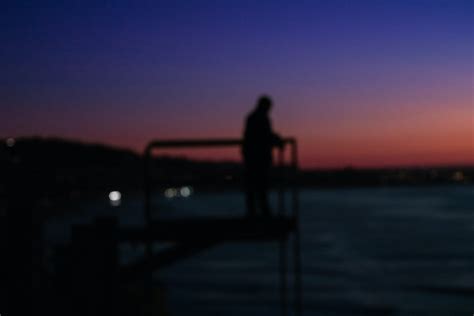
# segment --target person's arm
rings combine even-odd
[[[282,147],[284,146],[284,142],[282,138],[277,134],[276,133],[272,133],[272,144],[273,146]]]
[[[268,118],[268,128],[269,138],[272,145],[272,146],[283,147],[284,143],[282,138],[276,133],[273,130],[271,124],[271,122]]]

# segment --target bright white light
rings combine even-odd
[[[109,200],[112,202],[119,203],[121,200],[121,193],[118,191],[111,191],[109,194]]]
[[[15,144],[15,139],[13,138],[8,138],[6,141],[6,145],[9,147],[13,147]]]
[[[183,197],[188,197],[190,196],[192,192],[192,188],[188,186],[185,186],[180,189],[180,195]]]
[[[166,198],[172,198],[176,197],[178,192],[177,191],[175,188],[169,188],[165,190],[164,194]]]

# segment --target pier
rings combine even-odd
[[[279,244],[278,268],[279,280],[279,299],[282,316],[291,315],[302,316],[302,293],[298,187],[295,181],[288,180],[276,187],[278,194],[277,205],[272,216],[232,217],[206,217],[160,218],[159,214],[164,211],[153,206],[151,201],[155,182],[152,178],[153,174],[150,164],[154,153],[161,149],[180,148],[221,147],[241,146],[241,139],[213,139],[211,140],[159,140],[151,142],[146,148],[144,154],[144,217],[146,221],[143,228],[119,227],[116,218],[97,219],[94,225],[73,227],[71,245],[63,251],[62,259],[70,262],[62,265],[67,268],[60,275],[66,275],[71,280],[62,280],[67,284],[75,284],[71,289],[75,297],[90,301],[87,312],[91,315],[99,315],[106,311],[110,312],[116,291],[111,288],[124,284],[142,282],[147,306],[142,311],[142,315],[160,315],[153,307],[153,273],[161,268],[168,266],[197,255],[202,251],[218,245],[237,242],[251,245],[262,242],[274,242]],[[295,139],[289,138],[284,140],[286,146],[278,150],[276,169],[288,171],[296,175],[298,171],[297,156],[297,144]],[[118,246],[122,243],[145,245],[145,254],[141,259],[128,264],[118,265]],[[292,151],[289,165],[284,163],[284,150],[288,148]],[[163,243],[170,246],[154,252],[154,246]],[[286,193],[289,193],[290,201],[285,204]],[[293,269],[289,270],[290,255]],[[285,209],[286,204],[290,205],[290,210]],[[295,179],[290,175],[287,179]],[[94,290],[90,291],[92,283]]]

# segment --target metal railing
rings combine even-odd
[[[286,148],[290,147],[290,168],[292,174],[289,186],[291,190],[291,208],[290,217],[295,221],[294,242],[293,246],[294,254],[294,307],[295,315],[302,315],[302,291],[300,237],[299,228],[299,203],[297,179],[298,167],[298,154],[297,142],[295,138],[283,138],[284,147],[278,148],[277,165],[281,170],[289,170],[285,167],[284,154]],[[243,142],[241,139],[229,138],[221,138],[219,139],[194,139],[164,140],[156,140],[149,143],[145,149],[144,154],[144,185],[145,199],[144,208],[146,228],[151,229],[153,220],[151,203],[152,197],[152,179],[151,164],[153,152],[160,149],[192,148],[215,147],[241,147]],[[283,238],[280,242],[280,247],[281,305],[282,315],[288,315],[288,309],[287,302],[288,298],[287,291],[287,240]],[[279,216],[285,216],[285,202],[284,197],[285,188],[281,180],[278,192],[278,210]],[[152,256],[151,244],[147,246],[147,255]]]
[[[151,199],[152,195],[151,162],[153,151],[160,149],[181,148],[223,147],[237,147],[242,145],[242,139],[232,139],[224,138],[222,139],[201,139],[169,140],[156,140],[149,143],[144,152],[145,163],[144,172],[145,212],[145,219],[147,223],[152,221]],[[296,139],[292,138],[284,138],[283,141],[284,145],[289,145],[291,149],[291,159],[290,163],[295,175],[298,169],[297,144]],[[290,183],[292,191],[292,200],[291,215],[298,219],[298,205],[296,180],[294,175],[292,183]],[[284,167],[284,151],[286,146],[278,149],[278,158],[277,167]],[[284,209],[284,195],[280,187],[279,202],[279,206],[278,208],[281,216]]]

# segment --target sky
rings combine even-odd
[[[244,119],[262,93],[272,96],[274,107],[271,114],[274,130],[284,136],[292,136],[298,139],[301,165],[306,168],[417,166],[474,164],[474,110],[473,95],[474,1],[449,0],[369,1],[316,0],[310,1],[207,1],[2,1],[0,13],[0,138],[28,136],[60,137],[88,142],[109,144],[141,152],[151,139],[241,137]],[[216,159],[236,158],[237,150],[201,151],[191,155]]]

